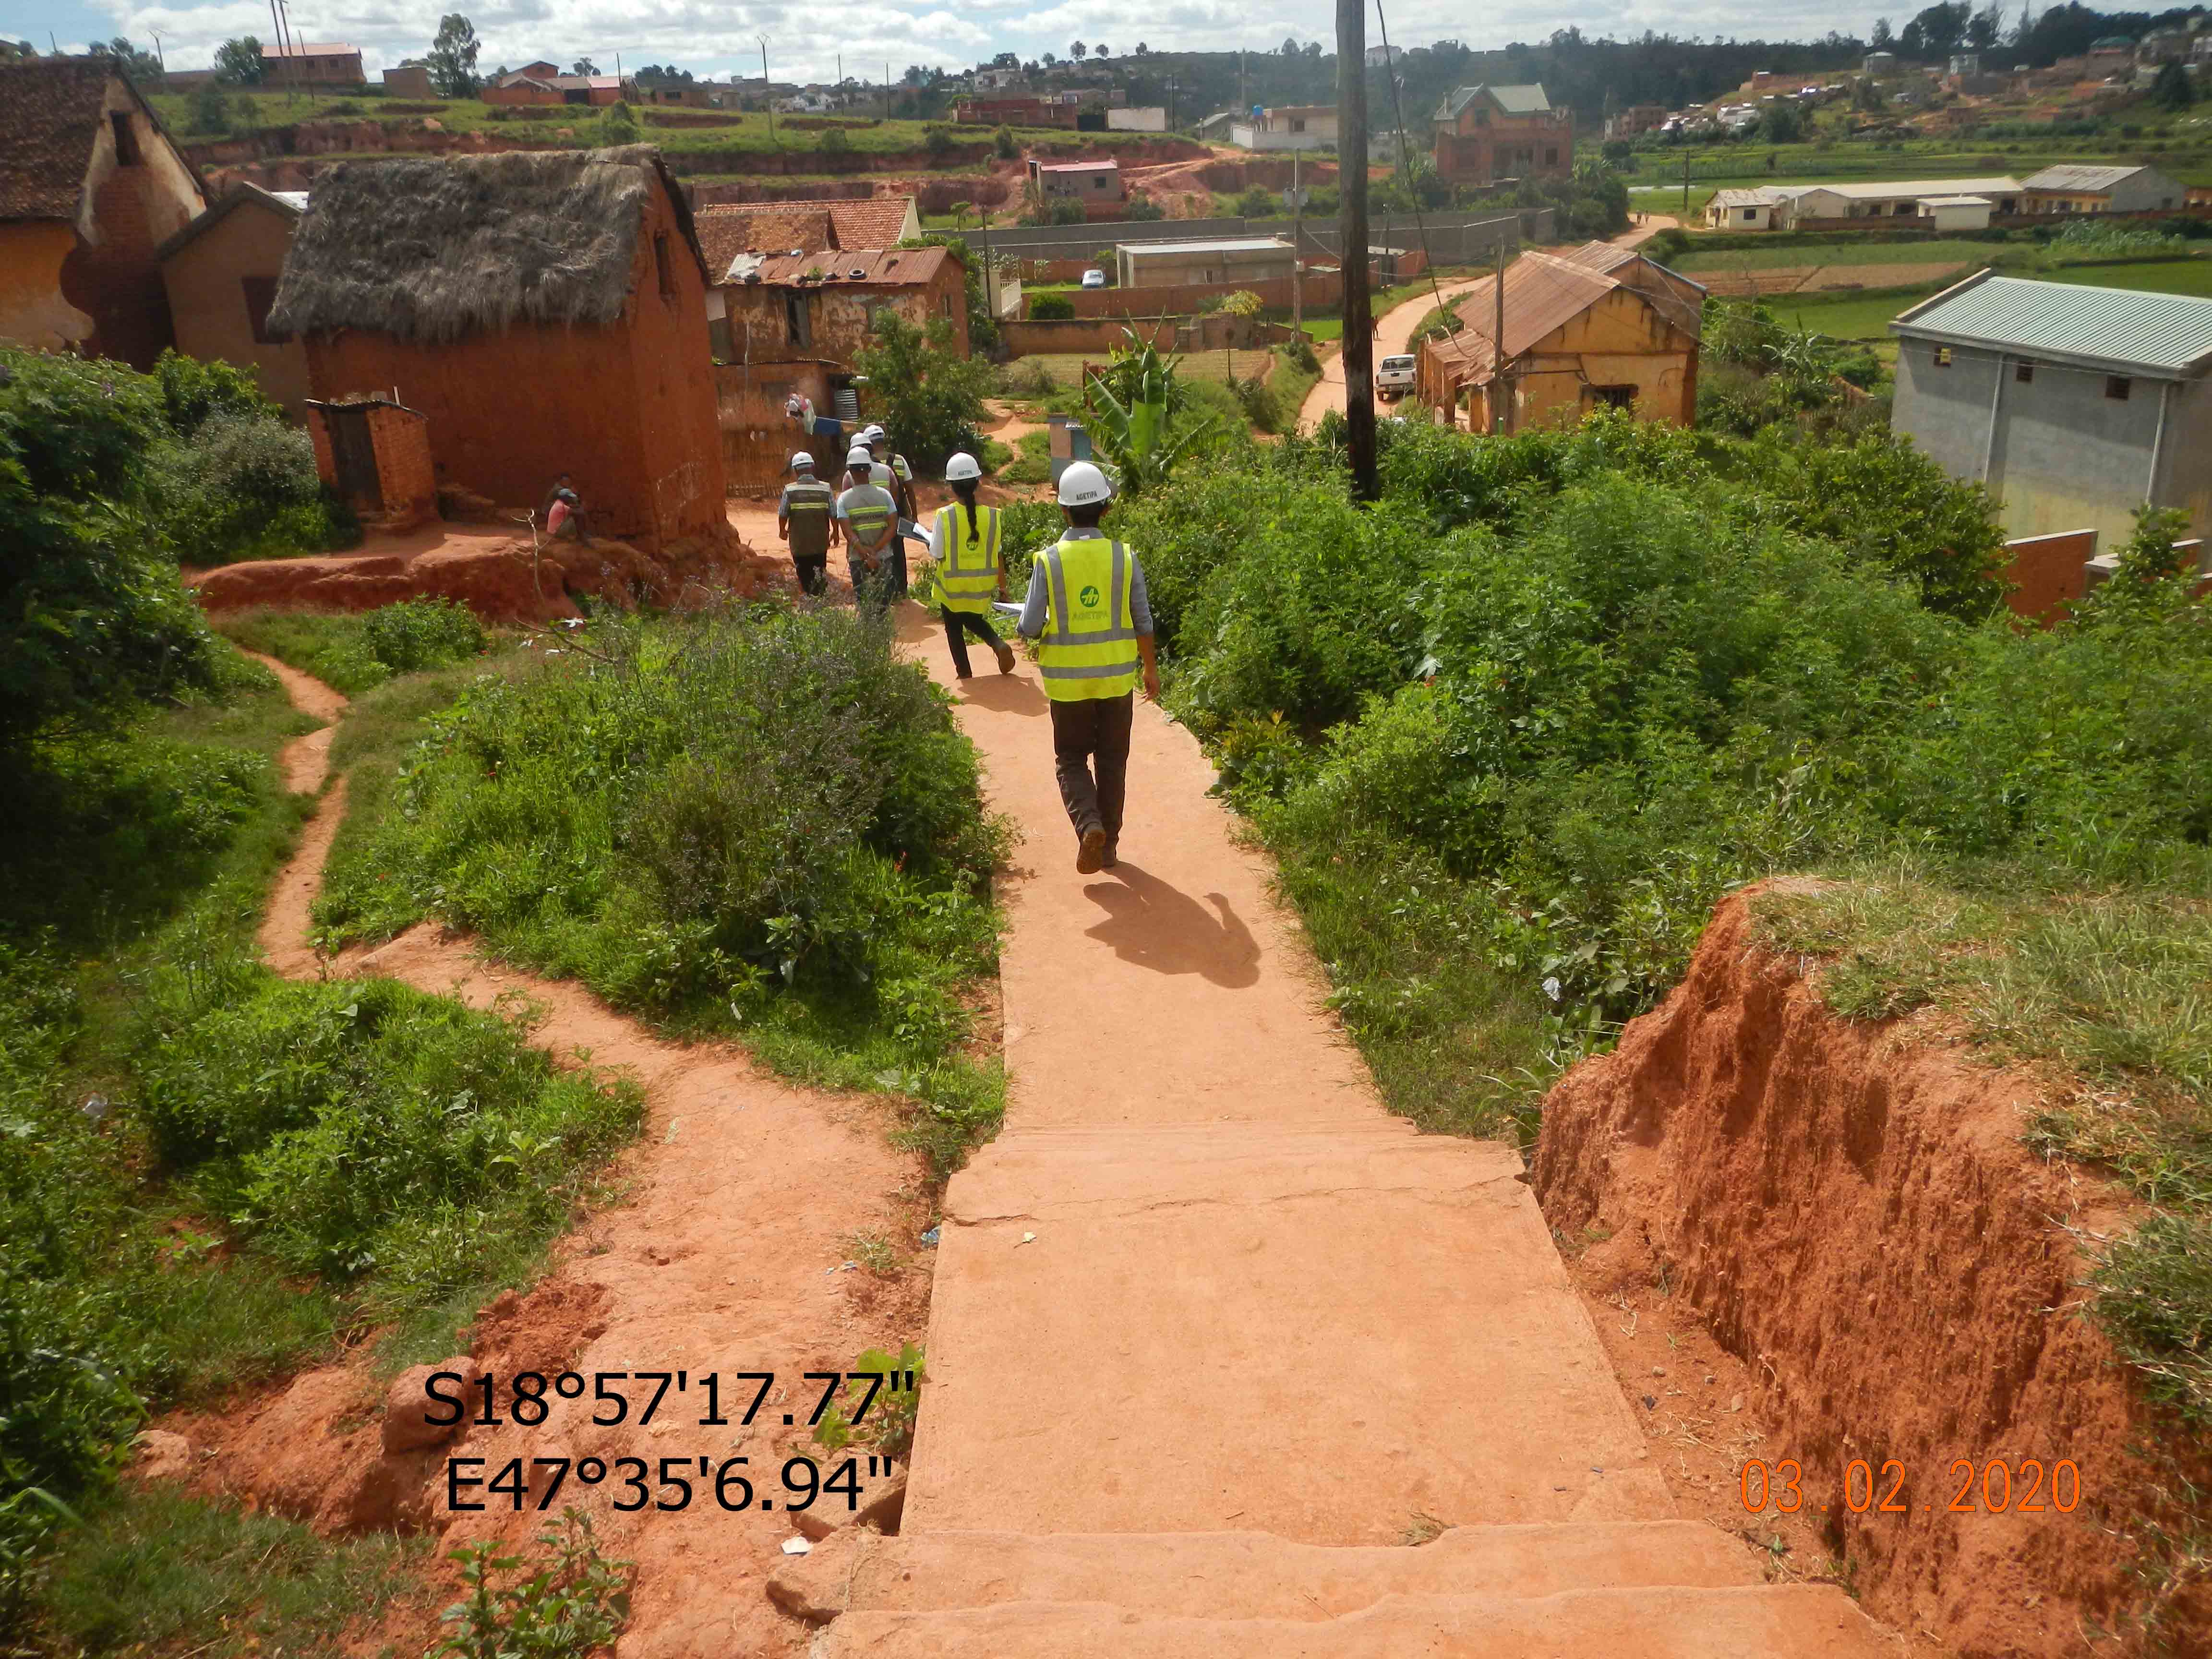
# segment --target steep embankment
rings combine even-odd
[[[1618,1269],[1695,1306],[1722,1346],[1751,1367],[1767,1465],[1801,1465],[1803,1500],[1875,1615],[1939,1636],[1966,1656],[2080,1653],[2091,1632],[2122,1633],[2133,1651],[2154,1613],[2189,1650],[2207,1628],[2201,1590],[2182,1590],[2147,1523],[2176,1519],[2160,1503],[2160,1469],[2134,1449],[2157,1438],[2112,1347],[2085,1316],[2083,1242],[2129,1224],[2125,1194],[2081,1169],[2037,1161],[2021,1142],[2026,1113],[2041,1092],[2035,1078],[1969,1063],[1933,1029],[1850,1022],[1830,1013],[1802,963],[1762,950],[1754,933],[1755,891],[1723,904],[1684,982],[1657,1011],[1631,1024],[1615,1053],[1577,1066],[1547,1098],[1534,1180],[1547,1218],[1559,1232],[1602,1234]]]
[[[246,1501],[339,1532],[398,1528],[440,1534],[441,1553],[490,1536],[520,1546],[572,1501],[592,1510],[605,1554],[635,1563],[634,1613],[622,1651],[645,1659],[797,1654],[805,1638],[762,1594],[792,1525],[781,1514],[729,1512],[698,1460],[720,1473],[744,1462],[759,1491],[782,1498],[777,1473],[795,1453],[826,1460],[805,1426],[816,1393],[799,1374],[845,1369],[871,1346],[896,1351],[923,1328],[930,1287],[927,1268],[896,1267],[880,1276],[852,1261],[857,1240],[912,1237],[927,1222],[921,1159],[891,1145],[878,1103],[794,1087],[769,1076],[732,1044],[665,1042],[571,983],[550,982],[481,960],[465,940],[421,926],[382,947],[324,963],[305,941],[309,915],[344,801],[343,777],[326,781],[332,725],[289,744],[281,759],[289,787],[320,797],[293,860],[280,877],[260,933],[268,960],[285,975],[391,978],[480,1007],[534,1005],[544,1015],[532,1039],[564,1057],[629,1073],[646,1092],[645,1132],[606,1176],[607,1204],[580,1213],[536,1285],[495,1299],[446,1369],[507,1380],[526,1370],[603,1377],[644,1399],[625,1373],[684,1373],[690,1385],[655,1421],[594,1422],[605,1406],[556,1400],[543,1424],[469,1422],[451,1431],[419,1426],[425,1367],[382,1381],[372,1344],[223,1410],[168,1419],[139,1478],[186,1474],[196,1491]],[[620,1482],[568,1486],[544,1514],[480,1489],[459,1495],[485,1508],[457,1513],[448,1505],[447,1458],[485,1459],[462,1472],[487,1480],[517,1457],[532,1468],[529,1504],[547,1493],[536,1459],[645,1460],[667,1483],[645,1508],[616,1507]],[[738,1371],[777,1373],[757,1419],[702,1424],[706,1375],[720,1375],[726,1408]],[[335,722],[347,700],[307,675],[264,658],[303,711]],[[427,1631],[385,1629],[377,1636],[427,1639]]]

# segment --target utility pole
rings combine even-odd
[[[1300,186],[1300,152],[1294,150],[1291,197],[1294,217],[1292,282],[1293,332],[1302,335],[1303,208],[1304,197]]]
[[[888,120],[890,117],[890,62],[886,60],[884,67],[884,107],[883,118]]]
[[[773,146],[775,143],[772,84],[769,78],[769,57],[764,36],[758,37],[763,67],[763,106],[767,113],[769,135]]]
[[[1346,393],[1346,428],[1354,499],[1371,502],[1376,495],[1372,325],[1368,265],[1368,141],[1364,69],[1364,0],[1337,0],[1340,136],[1340,240],[1344,323],[1341,350]]]
[[[1689,204],[1691,170],[1691,155],[1686,145],[1683,159],[1683,180],[1681,208],[1686,216]]]
[[[995,283],[992,252],[989,240],[988,208],[984,206],[980,208],[987,301],[987,313],[995,323],[997,319],[997,311],[1000,297]]]
[[[1497,249],[1497,268],[1494,281],[1493,343],[1493,362],[1490,394],[1492,409],[1492,428],[1494,433],[1502,436],[1509,431],[1511,392],[1508,372],[1504,331],[1505,313],[1504,295],[1506,254],[1504,240],[1501,238]]]

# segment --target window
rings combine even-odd
[[[1291,123],[1290,129],[1293,133],[1302,133],[1306,131],[1306,121],[1303,118],[1293,118]]]
[[[1747,223],[1754,222],[1756,217],[1756,208],[1747,207],[1741,210],[1741,217]]]
[[[2033,364],[2023,362],[2016,365],[2014,372],[2014,379],[2017,383],[2030,384],[2033,380],[2034,371]]]
[[[1947,368],[1952,366],[1953,357],[1952,348],[1940,345],[1934,349],[1933,360],[1934,366],[1940,368]]]
[[[1632,409],[1638,396],[1638,388],[1632,385],[1591,386],[1589,390],[1594,403],[1599,405],[1625,410]]]
[[[787,292],[785,296],[786,315],[789,343],[794,347],[810,347],[811,343],[811,319],[806,296],[801,293]]]
[[[1557,166],[1559,161],[1559,151],[1556,147],[1547,148],[1545,154],[1545,163],[1547,167]]]
[[[136,135],[128,112],[111,112],[109,118],[118,166],[129,167],[140,165],[141,157]]]
[[[677,292],[673,266],[670,257],[669,237],[665,232],[653,235],[653,245],[659,292],[665,297],[673,297]]]
[[[246,276],[240,278],[243,297],[252,340],[257,343],[282,343],[289,339],[289,335],[270,331],[266,319],[272,305],[276,285],[276,278],[260,276]]]
[[[2126,401],[2130,395],[2131,383],[2130,377],[2118,375],[2106,376],[2105,394],[2107,398],[2118,401]]]

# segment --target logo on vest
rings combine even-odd
[[[1096,585],[1086,585],[1080,589],[1078,596],[1080,605],[1086,609],[1097,609],[1102,601],[1100,592]]]

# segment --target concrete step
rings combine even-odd
[[[910,1612],[986,1607],[1010,1602],[1103,1603],[1157,1617],[1316,1621],[1344,1616],[1395,1595],[1485,1594],[1528,1599],[1570,1591],[1656,1586],[1723,1587],[1759,1584],[1758,1570],[1742,1545],[1702,1522],[1668,1521],[1578,1525],[1529,1525],[1452,1528],[1419,1547],[1315,1547],[1260,1532],[1030,1534],[982,1531],[941,1532],[885,1538],[864,1529],[846,1533],[781,1565],[769,1593],[788,1613],[817,1624],[853,1610]]]
[[[1395,1545],[1415,1510],[1455,1526],[1663,1520],[1674,1514],[1644,1440],[1509,1148],[1418,1133],[1379,1118],[1353,1128],[1217,1123],[1011,1133],[981,1151],[949,1189],[929,1332],[930,1383],[919,1422],[903,1529],[911,1534],[988,1526],[1014,1531],[1180,1532],[1252,1528],[1316,1545]]]
[[[933,1612],[855,1611],[829,1626],[815,1638],[811,1659],[1410,1659],[1413,1656],[1449,1656],[1453,1659],[1883,1659],[1893,1645],[1840,1590],[1826,1586],[1788,1585],[1727,1588],[1664,1587],[1571,1591],[1533,1599],[1486,1595],[1395,1595],[1341,1618],[1321,1620],[1155,1617],[1109,1603],[1012,1602],[988,1607]]]

